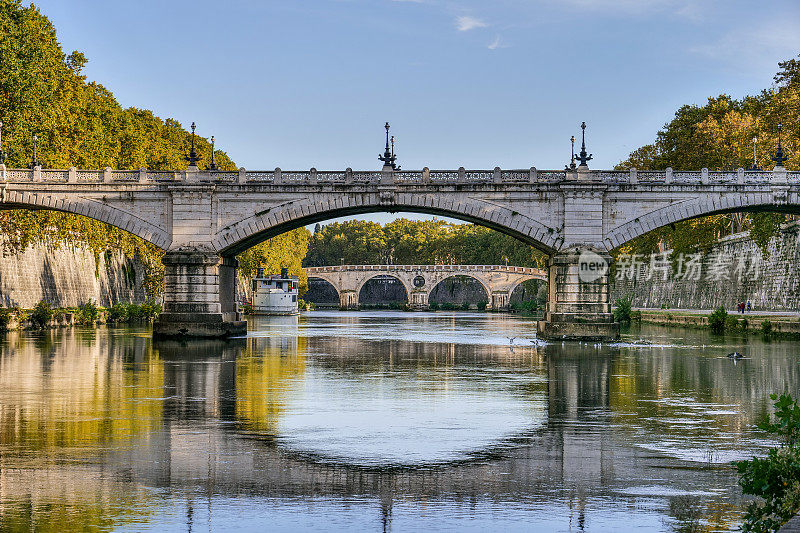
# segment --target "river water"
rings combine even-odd
[[[248,337],[224,342],[152,342],[145,327],[10,333],[0,343],[0,530],[235,531],[420,531],[727,531],[739,526],[744,505],[730,461],[764,453],[773,442],[752,426],[771,410],[770,392],[798,391],[800,342],[711,337],[705,332],[642,326],[625,334],[620,344],[543,344],[536,340],[534,321],[502,314],[315,311],[299,316],[252,319]],[[724,356],[735,349],[748,357],[736,362]]]

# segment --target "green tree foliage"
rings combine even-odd
[[[616,321],[622,324],[630,324],[632,320],[632,301],[630,297],[625,297],[619,298],[615,301],[615,307],[613,311],[615,321]]]
[[[345,264],[502,264],[506,262],[519,266],[543,266],[546,259],[544,255],[514,238],[484,227],[470,224],[454,224],[439,220],[425,220],[419,221],[402,218],[382,226],[378,223],[354,220],[343,222],[336,222],[317,227],[310,240],[305,266],[317,266]]]
[[[789,158],[785,166],[790,169],[800,169],[800,73],[800,63],[795,59],[778,62],[779,72],[774,76],[775,86],[756,95],[737,100],[727,95],[710,98],[704,106],[687,105],[680,108],[672,120],[657,133],[656,141],[633,151],[627,159],[618,165],[618,169],[662,170],[668,167],[678,170],[696,170],[704,167],[710,170],[733,170],[739,167],[748,168],[752,165],[752,138],[758,138],[757,163],[763,168],[771,169],[773,165],[770,158],[777,145],[777,123],[783,123],[783,143]],[[621,252],[646,254],[665,249],[687,251],[710,246],[720,237],[747,229],[763,249],[785,219],[783,214],[745,215],[735,213],[711,216],[683,222],[655,230],[623,246]]]
[[[34,6],[24,7],[19,0],[0,0],[0,119],[3,123],[3,148],[8,152],[7,167],[27,167],[31,162],[33,134],[38,136],[39,161],[47,168],[103,168],[107,166],[118,169],[184,169],[187,163],[182,157],[189,151],[190,135],[175,119],[162,120],[149,111],[133,108],[123,109],[106,88],[96,82],[88,82],[81,72],[88,60],[80,51],[65,54],[57,40],[54,25]],[[148,267],[147,287],[151,293],[159,292],[163,270],[160,261],[163,252],[139,238],[100,222],[76,215],[58,212],[18,210],[0,212],[0,228],[4,234],[3,244],[7,251],[17,252],[34,243],[45,241],[56,247],[62,241],[84,242],[98,254],[110,248],[122,249],[129,257],[138,255]],[[224,152],[216,151],[216,161],[223,170],[237,168]],[[205,161],[210,160],[210,143],[200,136],[197,140],[198,151]]]
[[[767,420],[759,424],[759,428],[777,436],[783,441],[781,447],[770,450],[767,457],[735,462],[740,477],[739,482],[744,493],[760,497],[764,501],[750,504],[745,515],[745,521],[741,529],[746,532],[760,532],[777,531],[783,523],[800,511],[800,450],[796,447],[800,436],[800,408],[790,394],[783,393],[779,398],[776,394],[769,395],[774,402],[775,422]]]
[[[309,247],[310,233],[304,226],[275,237],[250,248],[238,256],[240,268],[240,274],[248,279],[254,276],[259,268],[265,268],[265,274],[278,274],[282,268],[288,268],[290,273],[300,276],[299,282],[300,296],[307,291],[307,277],[301,261],[306,257]]]

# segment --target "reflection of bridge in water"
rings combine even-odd
[[[208,431],[198,432],[196,422],[165,419],[163,431],[149,438],[157,455],[148,447],[135,446],[107,457],[108,466],[125,471],[133,480],[151,486],[201,490],[213,494],[300,498],[304,497],[373,498],[380,501],[384,519],[391,519],[393,505],[401,501],[456,501],[468,506],[487,499],[497,505],[524,502],[532,507],[566,505],[564,513],[574,513],[580,521],[589,498],[615,498],[633,485],[649,486],[653,479],[680,492],[681,488],[690,494],[697,486],[707,486],[711,475],[718,482],[724,474],[689,464],[665,470],[658,454],[620,442],[611,418],[612,375],[619,356],[619,348],[584,346],[565,353],[557,346],[529,347],[512,352],[502,346],[441,346],[442,353],[427,359],[417,358],[414,343],[387,340],[382,345],[383,358],[364,357],[366,341],[336,337],[308,337],[308,353],[334,353],[343,355],[315,361],[327,371],[348,376],[354,369],[367,375],[384,366],[399,370],[431,365],[449,367],[464,359],[491,368],[524,364],[545,377],[538,392],[546,398],[547,418],[545,425],[532,427],[530,431],[508,435],[498,443],[463,459],[441,464],[372,466],[335,460],[284,446],[274,431],[280,424],[247,419],[236,407],[244,391],[236,390],[243,352],[252,349],[252,339],[239,343],[215,344],[218,355],[202,357],[204,361],[217,361],[221,364],[200,364],[179,346],[159,345],[158,350],[165,363],[165,413],[192,406],[194,417],[204,420]],[[273,338],[265,340],[269,351],[279,349],[287,360],[292,350]],[[740,498],[733,490],[722,498],[738,504]],[[735,505],[726,502],[722,515],[729,514]],[[280,419],[280,409],[274,409],[271,414]],[[729,486],[736,486],[731,473]]]
[[[413,502],[426,505],[445,500],[454,505],[521,505],[533,508],[560,508],[577,516],[629,494],[631,505],[639,502],[635,489],[657,484],[692,497],[728,517],[739,500],[732,469],[696,461],[665,460],[647,441],[691,441],[686,426],[666,431],[660,421],[684,415],[687,405],[647,401],[646,390],[666,399],[699,390],[709,405],[752,396],[755,391],[782,390],[800,381],[797,370],[760,354],[765,348],[753,345],[746,375],[725,358],[668,357],[658,348],[627,349],[613,346],[557,345],[518,347],[439,343],[424,351],[418,342],[345,337],[324,329],[308,332],[299,316],[299,330],[290,321],[268,331],[270,336],[205,343],[156,343],[142,337],[75,332],[48,334],[32,342],[19,333],[10,333],[0,361],[0,383],[6,393],[0,406],[4,429],[3,444],[10,451],[37,441],[55,458],[61,445],[71,455],[79,445],[91,455],[87,466],[72,454],[70,461],[47,463],[43,470],[19,468],[13,454],[4,453],[0,479],[8,501],[23,501],[30,487],[53,491],[59,500],[81,499],[85,485],[71,483],[99,464],[105,491],[110,480],[167,489],[172,496],[191,494],[192,498],[233,497],[283,498],[286,505],[314,497],[378,502],[385,517],[391,517],[392,509]],[[433,369],[445,376],[444,385],[451,386],[457,368],[466,364],[485,372],[488,380],[504,379],[517,384],[520,393],[545,406],[547,420],[535,419],[528,430],[501,435],[497,442],[466,457],[434,464],[376,466],[314,454],[285,444],[282,423],[292,406],[286,392],[288,384],[305,382],[310,375],[324,373],[330,380],[359,381]],[[742,430],[751,425],[762,406],[749,405],[729,422]],[[80,421],[63,434],[57,432],[58,421],[76,415]],[[699,487],[731,487],[730,491],[692,496]],[[716,417],[692,431],[714,431],[724,418]],[[58,443],[47,443],[50,434],[59,434]],[[735,436],[737,429],[727,426],[721,430]],[[24,395],[8,394],[9,390],[26,391]],[[88,349],[86,339],[98,335]]]
[[[514,290],[523,282],[529,280],[538,280],[547,281],[548,277],[547,271],[535,268],[503,265],[343,265],[337,266],[308,267],[304,270],[310,279],[315,278],[323,280],[330,284],[338,295],[339,307],[343,309],[358,309],[361,292],[369,281],[378,278],[392,278],[402,284],[406,294],[406,300],[412,308],[423,309],[429,306],[429,297],[441,282],[456,277],[468,277],[479,283],[485,294],[488,308],[498,310],[507,309]]]

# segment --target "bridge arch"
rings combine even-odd
[[[618,226],[609,231],[605,239],[607,248],[611,250],[649,232],[675,223],[702,217],[728,213],[745,211],[754,212],[774,212],[792,214],[800,214],[800,205],[796,202],[777,201],[773,194],[761,192],[743,192],[739,194],[729,195],[721,198],[708,196],[691,200],[669,204],[648,212]]]
[[[508,293],[510,298],[514,291],[524,283],[527,281],[535,280],[540,281],[547,283],[549,282],[548,276],[545,274],[540,275],[531,275],[524,277],[522,277],[514,282],[509,288]]]
[[[214,246],[222,256],[232,256],[270,238],[299,227],[339,217],[380,212],[406,212],[445,216],[487,227],[516,238],[548,254],[554,253],[559,245],[560,237],[559,232],[524,214],[494,203],[482,200],[468,202],[446,195],[436,197],[426,194],[397,193],[397,201],[389,203],[381,201],[379,193],[357,195],[343,195],[335,200],[317,200],[311,195],[303,200],[290,202],[262,211],[219,230],[212,241]]]
[[[334,305],[340,306],[342,299],[340,286],[332,280],[328,278],[323,274],[308,275],[309,289],[304,297],[304,300],[318,305]],[[311,280],[317,280],[323,282],[328,287],[330,287],[335,295],[335,301],[329,302],[322,302],[310,299],[309,294],[311,291]]]
[[[431,297],[440,285],[450,279],[457,278],[469,278],[475,281],[480,285],[484,292],[487,305],[491,305],[492,301],[492,290],[480,276],[467,273],[463,273],[453,272],[452,274],[438,279],[428,292],[428,302],[430,303]]]
[[[134,235],[164,250],[168,249],[172,240],[169,232],[162,227],[128,210],[124,210],[107,204],[99,200],[69,196],[60,197],[56,194],[18,191],[3,191],[0,210],[14,210],[18,209],[39,210],[48,210],[84,216],[105,223]]]
[[[411,301],[411,294],[412,290],[401,276],[386,272],[376,272],[372,275],[366,276],[357,284],[355,292],[356,296],[356,300],[360,305],[361,299],[361,294],[363,289],[369,282],[378,278],[384,278],[389,277],[394,279],[399,282],[402,287],[404,288],[406,296],[406,300],[409,304]]]

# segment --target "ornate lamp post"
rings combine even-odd
[[[30,168],[33,169],[38,166],[40,166],[40,162],[38,161],[37,154],[37,146],[38,138],[36,134],[34,134],[33,137],[33,160],[32,160]]]
[[[192,134],[192,141],[190,153],[188,157],[184,157],[185,160],[189,162],[189,167],[197,167],[196,163],[201,159],[197,156],[195,144],[195,132],[196,126],[194,122],[191,124]]]
[[[6,159],[6,154],[3,149],[2,146],[2,130],[3,124],[1,120],[0,122],[0,164],[4,164]]]
[[[214,150],[215,143],[215,139],[213,135],[212,134],[211,141],[211,162],[208,168],[208,170],[215,171],[218,169],[216,164],[215,161],[215,148]]]
[[[588,168],[587,162],[592,159],[592,154],[587,154],[585,142],[585,135],[586,123],[582,122],[581,126],[582,132],[582,141],[581,150],[578,156],[580,161],[580,165],[579,166]]]
[[[570,137],[571,145],[571,155],[570,164],[565,166],[565,171],[573,171],[576,169],[575,158],[575,151],[574,149],[575,139],[574,135]]]
[[[757,138],[755,135],[752,139],[753,147],[753,156],[752,165],[750,169],[750,170],[755,171],[763,170],[758,166],[757,159]]]
[[[777,126],[778,130],[778,145],[777,150],[775,154],[772,159],[776,164],[776,168],[784,168],[784,162],[788,159],[784,155],[782,148],[782,141],[781,137],[782,129],[782,125],[780,122]]]
[[[390,126],[387,121],[385,125],[386,135],[386,141],[385,150],[383,156],[379,155],[379,160],[384,163],[384,167],[389,166],[394,170],[400,169],[396,166],[396,156],[394,153],[393,145],[394,143],[394,139],[392,136],[392,147],[390,151],[390,143],[389,132]]]

